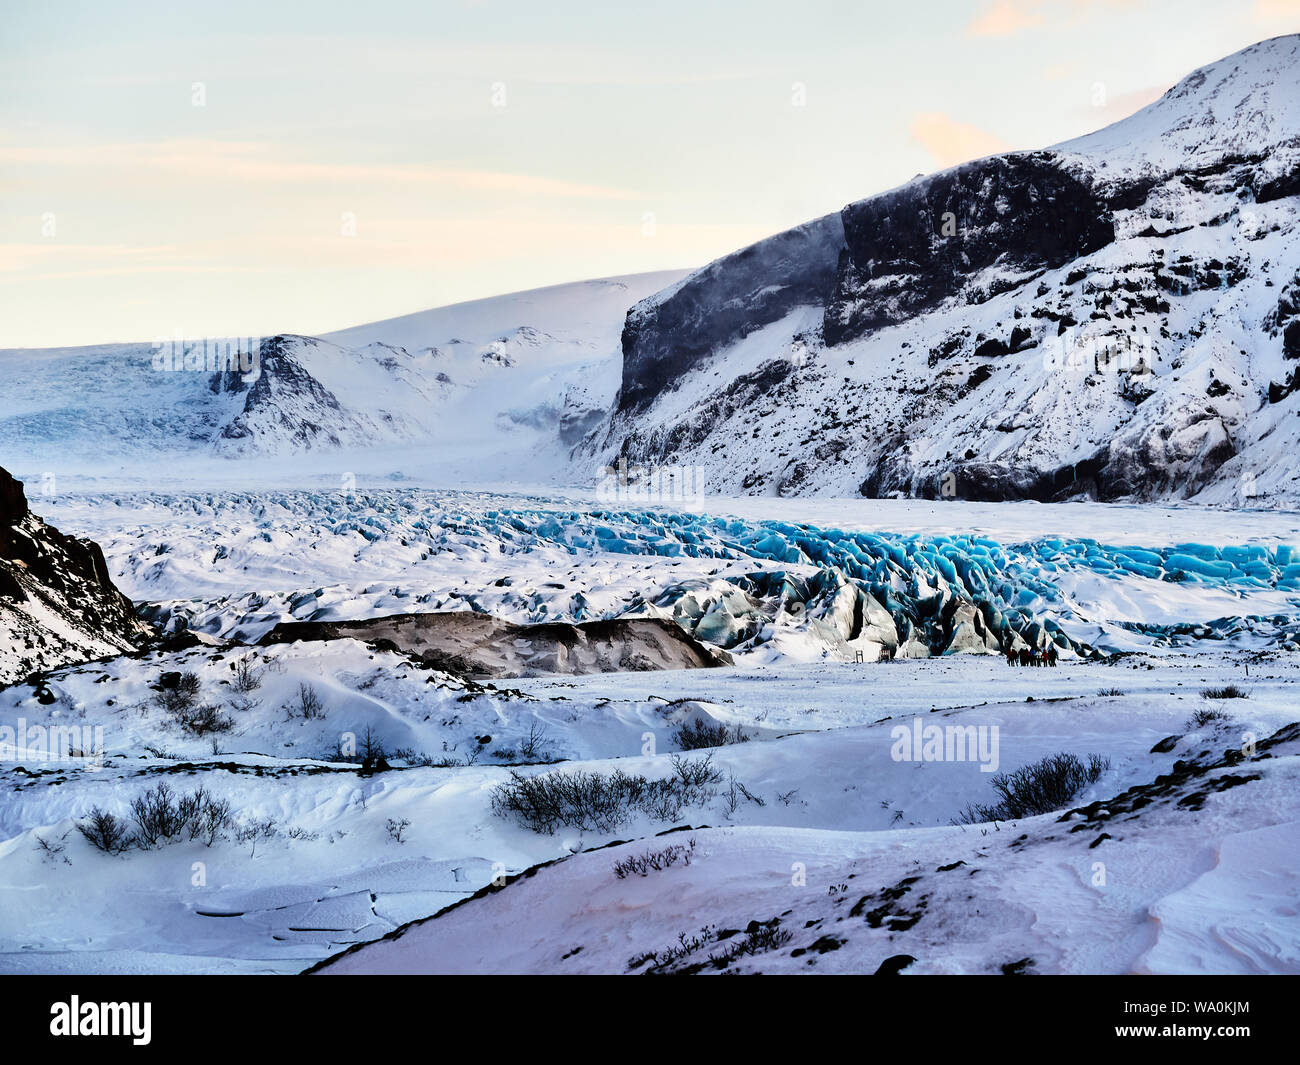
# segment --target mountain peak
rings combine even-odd
[[[1163,173],[1211,164],[1229,156],[1260,156],[1279,149],[1289,149],[1293,161],[1300,139],[1300,33],[1262,41],[1191,72],[1156,101],[1132,115],[1095,132],[1054,146],[1054,150],[1090,156],[1110,167],[1138,173]]]

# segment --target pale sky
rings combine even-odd
[[[35,347],[187,337],[318,333],[452,302],[584,278],[698,265],[752,241],[940,167],[1000,150],[1043,147],[1102,126],[1139,108],[1193,69],[1265,37],[1300,30],[1300,0],[930,0],[888,4],[858,0],[655,0],[645,3],[550,0],[317,0],[311,3],[235,0],[206,4],[125,0],[96,9],[83,0],[0,0],[0,347]]]

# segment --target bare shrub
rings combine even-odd
[[[545,727],[534,721],[530,725],[528,737],[520,743],[518,751],[521,756],[526,759],[540,758],[543,747],[549,740],[549,734]]]
[[[180,796],[164,781],[132,800],[130,808],[135,827],[134,842],[145,849],[184,839],[199,840],[210,846],[220,838],[233,822],[232,809],[229,800],[214,798],[202,787]]]
[[[592,771],[552,772],[529,777],[513,771],[509,782],[496,786],[491,797],[492,809],[498,816],[515,818],[534,831],[552,834],[562,826],[594,831],[610,831],[629,820],[638,811],[658,821],[675,821],[686,807],[703,805],[713,798],[722,776],[708,758],[692,762],[674,755],[672,773],[666,778],[650,779],[642,775],[631,775],[618,768],[608,774]]]
[[[730,729],[724,724],[711,724],[696,719],[679,727],[674,734],[674,741],[682,751],[712,748],[748,741],[749,737],[745,736],[739,723]]]
[[[284,708],[288,719],[300,718],[305,721],[325,718],[326,714],[323,702],[315,687],[310,684],[304,682],[299,684],[298,694],[296,699],[286,704]]]
[[[43,860],[53,862],[61,860],[65,864],[71,864],[70,860],[64,854],[66,847],[65,841],[68,834],[67,831],[56,839],[47,838],[34,834],[34,838]]]
[[[1235,684],[1229,684],[1221,687],[1206,688],[1200,693],[1203,698],[1210,700],[1244,699],[1249,697],[1249,693]]]
[[[136,826],[135,837],[141,847],[150,848],[177,838],[186,826],[182,815],[178,798],[168,783],[162,782],[131,801],[130,808]]]
[[[989,782],[1001,799],[992,805],[976,804],[967,807],[958,817],[958,823],[971,824],[1009,820],[1046,813],[1061,809],[1086,787],[1097,780],[1110,766],[1109,759],[1097,754],[1090,755],[1086,763],[1073,754],[1057,753],[1009,773],[999,773]]]
[[[629,969],[635,969],[648,964],[651,969],[660,969],[685,958],[713,942],[715,931],[715,927],[710,925],[700,929],[699,933],[679,933],[677,942],[660,951],[650,951],[633,956],[628,963]]]
[[[387,821],[387,831],[390,837],[399,844],[405,842],[403,837],[406,830],[411,824],[410,820],[405,818],[397,819],[389,818]]]
[[[671,867],[680,861],[683,865],[690,866],[697,842],[692,837],[686,845],[674,844],[657,851],[649,850],[639,855],[633,855],[615,862],[614,871],[617,878],[624,879],[630,875],[645,877],[651,871],[659,871]]]
[[[159,688],[152,700],[169,715],[174,717],[190,709],[197,704],[201,685],[198,676],[190,671],[176,676],[174,681],[169,681],[169,675],[164,674],[159,683]]]
[[[729,773],[729,788],[722,794],[726,805],[726,812],[728,816],[734,815],[739,807],[742,798],[760,807],[766,806],[765,800],[751,792],[742,782],[736,780],[734,773]]]
[[[368,724],[360,741],[360,753],[364,761],[374,761],[386,757],[385,744],[376,732]]]
[[[400,747],[393,752],[395,759],[403,762],[412,767],[429,767],[435,764],[434,758],[430,755],[413,747]]]
[[[201,840],[209,847],[223,835],[225,829],[231,825],[233,820],[231,803],[226,799],[216,800],[200,786],[197,790],[182,797],[178,802],[178,806],[190,840]]]
[[[215,707],[207,704],[201,704],[184,709],[177,713],[174,718],[182,727],[197,737],[229,731],[234,727],[234,720]]]
[[[77,822],[77,829],[83,837],[97,849],[109,854],[118,854],[130,847],[133,841],[126,822],[115,815],[96,806],[90,812],[85,820]]]
[[[234,833],[236,841],[242,843],[251,843],[251,855],[255,856],[256,846],[259,841],[270,840],[279,834],[278,824],[275,818],[252,818],[238,823],[235,827]]]
[[[262,683],[261,675],[263,671],[254,665],[254,655],[249,655],[231,664],[235,675],[232,684],[235,690],[243,694],[247,694],[260,688]]]
[[[709,960],[719,967],[724,967],[732,961],[745,955],[754,955],[780,948],[792,940],[792,933],[779,927],[775,921],[759,925],[726,946],[723,950],[710,954]]]
[[[218,709],[200,702],[201,683],[199,677],[194,672],[183,672],[171,683],[166,683],[167,675],[160,681],[161,687],[154,697],[154,702],[174,721],[187,731],[198,737],[230,730],[235,722]]]
[[[1194,712],[1190,718],[1187,727],[1191,729],[1198,729],[1210,726],[1216,727],[1222,724],[1226,724],[1232,720],[1231,716],[1221,709],[1203,708]]]

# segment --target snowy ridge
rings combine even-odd
[[[1298,878],[1288,851],[1300,824],[1287,794],[1300,774],[1300,725],[1291,724],[1269,738],[1270,762],[1240,767],[1208,756],[1166,785],[1140,785],[1064,815],[1022,819],[995,834],[951,827],[855,833],[745,827],[701,829],[580,854],[483,892],[462,905],[336,956],[313,970],[328,975],[371,973],[883,973],[1172,973],[1293,974],[1300,970],[1300,950],[1287,928]],[[617,878],[613,867],[639,854],[663,850],[675,840],[692,858],[640,876]],[[1128,872],[1120,884],[1097,879],[1097,861]],[[1147,807],[1119,828],[1114,817],[1138,799]]]
[[[306,457],[338,483],[343,471],[400,472],[442,480],[563,480],[568,471],[566,448],[589,430],[610,404],[617,388],[619,335],[627,307],[680,275],[674,271],[570,284],[461,304],[341,331],[322,338],[286,334],[233,342],[243,352],[255,347],[257,358],[222,372],[203,340],[66,349],[0,351],[11,383],[0,411],[0,458],[30,476],[50,471],[69,478],[128,480],[134,477],[233,475],[246,480],[267,478],[266,458]]]
[[[1074,153],[1100,161],[1100,165],[1154,177],[1218,164],[1228,157],[1272,157],[1262,161],[1275,175],[1294,165],[1300,148],[1300,36],[1290,35],[1259,42],[1223,60],[1195,70],[1157,100],[1135,114],[1098,131],[1054,146],[1053,150]]]

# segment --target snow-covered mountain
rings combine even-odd
[[[266,338],[175,341],[65,349],[0,351],[8,382],[0,409],[0,452],[10,467],[31,474],[54,471],[61,479],[126,471],[150,476],[221,470],[268,473],[267,459],[293,458],[292,468],[329,470],[336,485],[340,470],[435,471],[449,479],[557,481],[567,473],[567,449],[603,418],[619,387],[619,333],[627,308],[681,275],[662,272],[575,283],[450,306],[317,337],[284,334]]]
[[[1265,41],[1191,74],[1151,106],[1099,132],[1044,150],[992,156],[918,179],[733,253],[688,275],[669,272],[584,282],[466,303],[314,337],[285,334],[261,340],[254,372],[215,372],[188,348],[162,373],[151,344],[0,353],[9,381],[0,414],[0,455],[21,474],[230,473],[243,479],[287,470],[338,479],[344,470],[449,483],[589,483],[599,466],[616,461],[689,468],[707,493],[981,499],[1156,498],[1273,506],[1300,503],[1300,475],[1279,459],[1300,447],[1300,36]]]
[[[1150,107],[1094,134],[1044,150],[989,157],[925,177],[720,259],[634,306],[623,331],[623,377],[616,413],[584,446],[594,457],[698,468],[709,490],[728,493],[1007,498],[1185,498],[1253,505],[1300,501],[1300,476],[1287,461],[1300,443],[1300,35],[1264,41],[1191,74]]]

